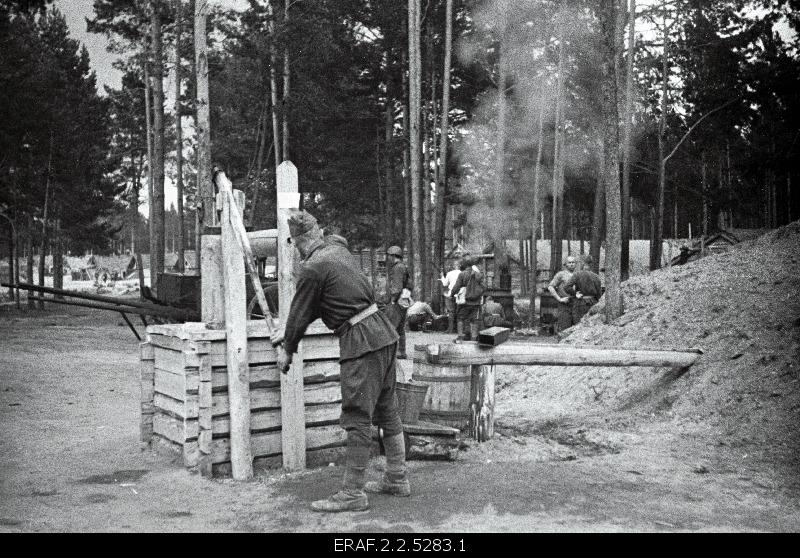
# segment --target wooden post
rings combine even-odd
[[[223,329],[225,321],[225,308],[223,291],[222,244],[220,235],[201,235],[201,265],[200,269],[201,279],[201,320],[207,324],[210,329]]]
[[[469,430],[470,436],[480,442],[484,442],[492,438],[493,434],[494,407],[495,395],[495,369],[493,365],[471,365],[470,411]]]
[[[291,368],[287,374],[281,374],[281,447],[283,467],[291,472],[306,469],[306,449],[303,379],[303,342],[294,356]],[[296,251],[290,240],[288,222],[289,210],[299,208],[297,169],[291,161],[285,161],[277,167],[277,200],[279,315],[279,321],[285,326],[294,292],[293,273]]]
[[[212,408],[213,404],[212,393],[212,376],[211,355],[200,355],[199,372],[198,409],[198,425],[199,429],[198,436],[199,461],[198,466],[200,474],[204,477],[212,477]]]
[[[144,342],[140,344],[140,407],[141,411],[140,422],[140,440],[142,449],[149,447],[153,435],[154,395],[155,371],[154,348],[149,342]]]
[[[230,198],[224,194],[221,198],[222,204],[221,235],[223,283],[225,315],[226,344],[230,422],[230,437],[232,476],[236,480],[247,480],[253,477],[252,457],[250,442],[250,403],[248,357],[248,341],[246,327],[246,311],[244,254],[234,231],[230,213],[239,209],[231,204]]]

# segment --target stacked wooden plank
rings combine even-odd
[[[141,438],[146,445],[153,442],[181,453],[185,466],[199,469],[204,475],[210,475],[214,465],[230,462],[230,424],[225,330],[207,329],[204,323],[148,326],[148,341],[142,344],[141,391],[142,395]],[[346,434],[339,425],[341,402],[338,359],[339,351],[338,338],[319,321],[310,326],[302,343],[306,451],[343,446]],[[247,323],[250,400],[251,445],[253,458],[281,455],[281,375],[276,368],[276,354],[263,321],[251,321]]]

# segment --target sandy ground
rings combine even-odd
[[[754,307],[751,315],[729,308],[703,329],[646,286],[668,284],[678,272],[689,288],[708,275],[698,266],[665,271],[662,278],[629,286],[646,292],[657,313],[648,319],[649,301],[631,296],[629,325],[603,324],[598,315],[575,329],[565,343],[641,344],[635,330],[651,344],[690,346],[691,335],[676,335],[675,330],[704,335],[706,356],[685,375],[663,370],[498,369],[496,437],[484,444],[469,443],[456,461],[410,461],[409,466],[414,492],[411,498],[372,496],[370,511],[329,515],[310,512],[308,503],[337,489],[343,472],[339,463],[289,475],[278,469],[260,469],[252,482],[200,478],[164,454],[140,450],[138,439],[138,356],[136,340],[117,314],[70,307],[20,312],[8,306],[0,307],[0,421],[0,532],[104,531],[121,532],[290,532],[773,531],[800,531],[800,477],[798,473],[798,382],[795,353],[798,330],[793,326],[796,280],[776,278],[776,269],[745,270],[761,278],[769,277],[769,297],[792,310],[782,314]],[[450,336],[410,333],[408,343],[450,340]],[[780,336],[757,320],[762,310],[770,322],[786,321]],[[729,319],[750,337],[725,337]],[[675,326],[662,325],[660,311],[675,313]],[[377,479],[383,462],[375,458],[368,474]],[[712,299],[695,304],[695,315],[716,304]],[[783,280],[788,298],[774,292],[776,280]],[[786,354],[771,355],[781,340]]]

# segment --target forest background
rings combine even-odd
[[[192,250],[210,215],[210,164],[219,165],[247,196],[246,222],[255,229],[275,227],[275,166],[288,159],[298,166],[303,205],[330,231],[347,236],[352,248],[404,246],[420,298],[435,294],[446,248],[458,243],[479,248],[536,238],[551,238],[550,271],[560,269],[562,238],[586,238],[597,266],[604,265],[609,316],[623,312],[618,283],[629,276],[628,238],[651,239],[650,268],[661,266],[661,240],[729,228],[775,227],[798,218],[796,195],[800,101],[799,0],[443,0],[248,0],[244,9],[229,9],[200,0],[95,0],[87,30],[107,36],[122,75],[120,86],[98,88],[87,50],[70,36],[64,16],[47,0],[5,0],[0,6],[0,211],[8,243],[4,255],[21,254],[32,278],[34,254],[52,254],[55,267],[66,253],[148,253],[152,270],[164,270],[164,250]],[[164,207],[164,181],[177,185],[177,204]]]

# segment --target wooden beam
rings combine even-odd
[[[252,478],[253,472],[250,433],[250,402],[246,313],[244,254],[236,235],[231,214],[240,210],[232,203],[232,196],[222,196],[221,238],[224,306],[227,353],[228,389],[230,412],[230,437],[232,472],[233,480],[246,480]]]
[[[304,470],[306,466],[306,437],[304,411],[303,370],[303,341],[294,355],[290,371],[281,375],[281,415],[282,419],[281,448],[283,467],[290,471]],[[299,199],[297,169],[291,161],[283,161],[276,170],[277,180],[278,273],[279,291],[279,321],[285,326],[294,292],[293,272],[297,255],[294,245],[290,243],[288,220],[290,210],[299,208]]]
[[[613,349],[594,347],[582,347],[563,344],[557,345],[509,343],[494,347],[484,347],[474,343],[462,343],[460,344],[432,344],[426,346],[426,359],[428,363],[442,365],[486,365],[495,364],[518,365],[583,366],[631,366],[685,368],[695,363],[702,353],[701,349],[692,349],[680,351],[639,349]]]

